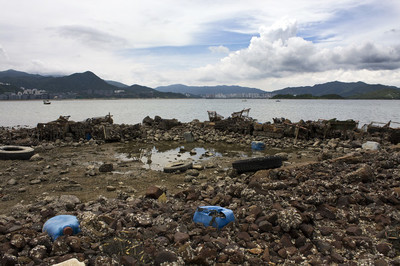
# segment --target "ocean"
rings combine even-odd
[[[182,122],[189,122],[195,119],[202,121],[208,120],[208,111],[215,111],[226,118],[235,112],[250,108],[249,116],[262,123],[283,117],[295,122],[302,120],[335,119],[342,120],[352,119],[360,122],[359,126],[373,122],[387,123],[389,121],[400,122],[400,100],[284,100],[278,101],[270,99],[249,99],[245,100],[239,99],[123,99],[101,100],[52,100],[50,104],[46,105],[41,101],[0,101],[0,126],[7,127],[21,126],[34,127],[39,123],[46,123],[57,119],[60,115],[69,116],[71,121],[81,121],[93,117],[104,116],[110,113],[117,124],[132,124],[141,123],[144,117],[149,116],[153,118],[157,115],[167,119],[175,118]],[[392,123],[393,127],[400,127],[400,124]]]

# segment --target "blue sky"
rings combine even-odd
[[[179,83],[190,85],[239,85],[259,88],[268,91],[291,86],[311,85],[337,80],[348,82],[359,81],[400,86],[400,1],[390,0],[325,0],[282,0],[278,1],[266,0],[228,1],[192,0],[135,1],[121,0],[110,1],[98,0],[75,1],[29,0],[12,1],[0,0],[2,11],[0,18],[0,71],[10,69],[42,74],[70,74],[90,70],[102,78],[132,84],[138,84],[153,87]]]

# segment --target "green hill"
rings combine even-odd
[[[322,84],[318,84],[313,86],[297,87],[290,87],[280,90],[276,90],[271,93],[276,94],[288,94],[297,95],[306,94],[310,94],[314,96],[319,96],[332,94],[336,94],[341,96],[347,98],[351,97],[355,95],[362,95],[371,92],[384,89],[389,89],[400,90],[399,88],[393,86],[389,86],[378,84],[367,84],[363,82],[356,82],[348,83],[336,81]]]
[[[348,98],[361,99],[400,99],[400,90],[398,89],[381,89],[379,90],[378,90],[370,92],[363,94],[358,95],[354,95]]]
[[[82,98],[108,98],[112,97],[119,98],[187,98],[183,94],[173,93],[165,93],[157,91],[151,88],[139,85],[134,85],[126,87],[115,86],[97,76],[93,73],[89,71],[82,73],[77,73],[67,76],[56,77],[35,75],[13,70],[8,70],[6,71],[0,72],[0,82],[12,84],[15,88],[23,87],[27,89],[31,89],[35,88],[45,90],[52,97],[59,95],[63,95],[63,97]],[[6,92],[6,89],[2,89],[2,93]]]

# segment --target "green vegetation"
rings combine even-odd
[[[382,89],[374,91],[359,95],[355,95],[348,98],[355,99],[400,99],[400,90],[396,89]]]
[[[343,99],[345,98],[341,96],[336,94],[330,94],[318,96],[314,96],[311,94],[292,95],[290,94],[279,94],[274,96],[270,99]]]

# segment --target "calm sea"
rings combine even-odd
[[[208,120],[208,111],[214,111],[228,118],[232,113],[250,107],[250,116],[260,122],[272,121],[274,117],[283,117],[289,119],[293,122],[297,122],[302,119],[307,120],[329,119],[336,118],[340,120],[353,119],[359,121],[360,125],[372,122],[387,122],[391,120],[400,123],[400,100],[284,100],[278,101],[266,99],[250,99],[246,100],[236,99],[119,99],[117,100],[53,100],[50,105],[44,105],[42,101],[0,101],[0,126],[25,126],[34,127],[40,122],[44,123],[55,120],[61,115],[71,115],[70,120],[81,121],[87,118],[101,116],[111,113],[116,124],[134,124],[139,123],[147,116],[153,117],[158,115],[164,118],[175,118],[182,122],[189,122],[196,118],[202,121]]]

